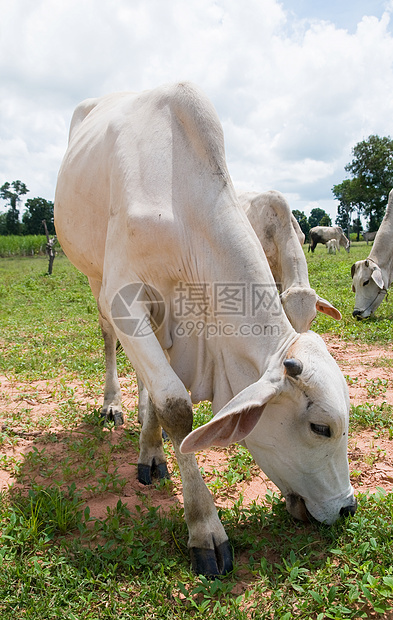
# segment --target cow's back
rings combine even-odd
[[[84,102],[75,111],[71,128],[69,144],[59,174],[55,200],[55,223],[59,241],[70,260],[89,277],[100,280],[102,276],[108,239],[113,243],[114,237],[127,242],[127,256],[141,269],[148,254],[150,263],[160,260],[153,252],[160,244],[161,252],[172,245],[193,222],[197,216],[209,227],[211,205],[216,203],[223,187],[230,180],[226,169],[222,130],[212,105],[193,85],[186,83],[165,86],[138,94],[132,93],[119,93]],[[209,175],[208,194],[203,199],[204,176]],[[182,209],[181,218],[175,217],[178,209]]]

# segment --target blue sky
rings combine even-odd
[[[200,85],[214,103],[224,128],[228,168],[236,187],[243,190],[264,191],[273,188],[284,193],[293,208],[309,213],[313,207],[322,207],[335,218],[337,206],[330,188],[346,178],[344,167],[351,159],[351,150],[355,144],[373,134],[393,136],[393,0],[351,0],[347,1],[283,0],[170,0],[0,0],[0,183],[21,179],[31,191],[25,198],[40,196],[53,201],[57,172],[66,147],[69,123],[74,108],[81,99],[119,90],[143,90],[166,82],[189,79]]]
[[[373,15],[380,17],[389,5],[385,0],[283,0],[282,4],[286,10],[291,11],[297,19],[316,20],[323,20],[332,22],[338,28],[347,29],[349,33],[355,33],[358,24],[364,16]]]

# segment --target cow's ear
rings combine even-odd
[[[379,267],[376,267],[372,272],[371,276],[374,281],[380,289],[384,289],[384,284],[382,276],[382,273]]]
[[[267,403],[282,390],[282,382],[265,380],[264,375],[259,381],[246,388],[238,394],[221,409],[210,422],[192,431],[183,441],[180,448],[182,453],[189,453],[207,449],[213,446],[220,447],[226,447],[232,443],[241,441],[251,432],[258,422]]]
[[[341,320],[342,316],[340,312],[331,304],[326,300],[318,296],[317,298],[316,307],[318,311],[325,314],[330,316],[336,320]]]
[[[351,278],[353,278],[355,273],[356,267],[357,266],[355,262],[351,267]]]

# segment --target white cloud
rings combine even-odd
[[[312,19],[296,18],[288,0],[249,0],[245,4],[234,0],[136,0],[34,0],[0,0],[2,20],[0,46],[0,183],[20,179],[30,188],[30,197],[39,195],[53,200],[57,171],[66,145],[69,121],[74,107],[81,99],[117,90],[141,90],[169,81],[187,79],[197,82],[214,102],[224,127],[228,165],[236,185],[244,189],[279,189],[291,197],[293,208],[322,201],[335,211],[331,187],[345,178],[344,166],[351,158],[351,147],[372,133],[391,136],[393,117],[393,41],[390,22],[393,0],[375,16],[372,10],[366,11],[355,27],[347,30],[334,26],[334,15],[322,19],[310,13]]]

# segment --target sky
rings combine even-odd
[[[393,0],[202,0],[0,0],[0,184],[19,179],[31,190],[24,198],[42,197],[53,201],[58,170],[67,145],[69,125],[74,108],[83,99],[125,90],[140,91],[168,82],[191,80],[200,86],[213,102],[223,127],[228,168],[236,189],[248,191],[280,190],[286,197],[291,207],[309,214],[312,208],[323,207],[335,220],[338,204],[331,191],[333,186],[348,178],[344,166],[351,161],[353,146],[373,134],[393,137]],[[6,204],[0,200],[0,211]]]

